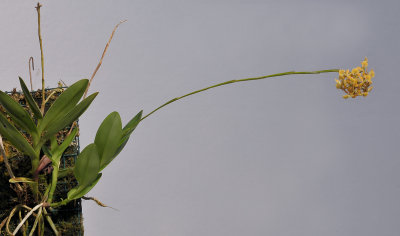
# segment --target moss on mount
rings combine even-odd
[[[27,186],[24,187],[24,194],[19,196],[15,190],[15,185],[8,182],[10,177],[4,164],[3,156],[0,154],[0,219],[3,220],[8,216],[13,208],[19,204],[28,205],[34,205],[34,200],[31,192]],[[83,235],[83,229],[81,200],[78,199],[49,213],[51,216],[59,232],[63,235]],[[55,193],[55,200],[58,201],[67,198],[67,192],[78,184],[72,172],[67,170],[75,165],[75,159],[79,152],[79,134],[65,151],[60,166],[60,171],[65,170],[64,176],[60,178]],[[4,147],[11,167],[16,177],[24,176],[27,177],[33,177],[28,175],[31,169],[31,162],[29,157],[24,155],[16,149],[3,137]],[[39,188],[40,192],[44,192],[51,178],[50,168],[47,168],[39,174]],[[52,104],[63,91],[64,88],[46,89],[46,97],[51,96],[46,105],[46,109]],[[25,109],[29,112],[23,93],[19,92],[15,89],[8,94],[16,101],[25,107]],[[57,133],[57,142],[61,143],[69,130],[67,126],[67,128]],[[19,222],[18,216],[14,216],[9,225],[11,232]],[[33,97],[39,105],[41,101],[41,90],[32,93]],[[45,224],[44,235],[49,236],[54,234],[48,224]],[[28,219],[28,227],[33,225],[35,218]],[[0,235],[6,235],[5,226],[0,230]],[[0,112],[6,115],[4,108],[0,106]],[[29,136],[24,134],[28,141],[31,141]]]

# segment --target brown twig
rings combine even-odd
[[[101,66],[102,64],[103,59],[106,53],[112,39],[118,27],[123,23],[127,21],[128,20],[122,20],[116,25],[115,26],[113,30],[105,47],[99,62],[94,71],[90,79],[87,87],[84,94],[83,99],[85,99],[87,95],[88,90],[97,72]],[[76,124],[76,122],[74,122],[71,126],[70,131],[69,129],[68,135],[71,133]]]
[[[15,213],[16,210],[20,208],[20,205],[18,205],[14,207],[10,213],[7,220],[6,225],[6,231],[9,235],[13,235],[9,228],[9,224],[12,218]]]
[[[8,219],[8,217],[6,217],[0,224],[0,234],[2,230],[2,229],[6,223]]]
[[[31,66],[33,71],[34,69],[34,61],[33,57],[30,57],[28,62],[29,72],[30,79],[31,91],[33,91],[33,85],[32,81],[31,68]]]
[[[96,202],[96,204],[102,207],[105,207],[110,208],[114,210],[118,211],[118,210],[112,207],[106,205],[97,199],[93,197],[89,197],[83,196],[82,199],[87,200],[91,200],[95,202]]]
[[[86,98],[88,90],[94,77],[101,66],[102,62],[107,50],[112,39],[116,30],[119,26],[121,24],[127,21],[128,20],[125,20],[121,21],[115,26],[109,39],[102,54],[101,58],[92,75],[89,81],[89,83],[84,94],[84,97],[82,98]]]

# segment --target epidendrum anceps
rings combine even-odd
[[[21,228],[31,236],[36,229],[40,231],[46,221],[48,222],[55,234],[59,234],[58,230],[47,211],[56,209],[70,202],[83,197],[97,184],[102,176],[102,172],[123,149],[129,140],[136,127],[145,119],[160,109],[183,98],[214,88],[230,84],[296,74],[307,74],[338,73],[336,87],[346,93],[343,98],[362,96],[367,96],[372,89],[373,70],[367,71],[368,63],[366,57],[361,66],[350,70],[333,69],[314,71],[292,71],[251,78],[232,80],[220,83],[171,99],[144,116],[142,111],[138,112],[130,121],[123,126],[119,112],[112,112],[104,119],[97,131],[94,141],[85,147],[79,155],[73,168],[69,170],[77,181],[77,185],[69,190],[66,199],[56,198],[55,193],[60,177],[64,175],[60,170],[60,161],[63,154],[79,132],[79,128],[74,122],[87,110],[98,94],[97,92],[86,96],[91,81],[85,79],[79,80],[70,86],[58,96],[49,108],[45,109],[45,92],[40,102],[33,98],[23,79],[19,80],[27,108],[17,102],[5,92],[0,91],[0,104],[4,110],[0,115],[0,149],[12,184],[15,185],[14,191],[18,193],[19,198],[9,215],[0,223],[0,232],[4,225],[8,234],[15,235]],[[23,154],[25,158],[30,160],[31,169],[22,176],[14,176],[12,168],[8,163],[1,136],[16,149]],[[17,211],[22,215],[12,233],[9,227],[9,223]],[[51,174],[41,172],[44,163],[51,163],[52,169]],[[57,139],[57,133],[69,127],[69,131],[61,140]],[[32,216],[33,227],[24,227]],[[38,187],[40,181],[45,181],[45,186],[44,190]],[[100,61],[91,79],[97,71],[107,48],[108,43]],[[44,92],[44,79],[42,79],[42,92]],[[40,5],[38,4],[37,8],[39,13]]]
[[[142,110],[123,127],[119,112],[113,112],[106,117],[98,129],[94,142],[86,146],[78,157],[72,172],[79,184],[70,190],[66,199],[54,199],[54,194],[59,176],[60,159],[63,153],[73,140],[78,131],[78,127],[73,127],[61,143],[57,142],[55,134],[77,120],[90,105],[98,93],[94,93],[81,101],[84,92],[88,86],[88,80],[84,79],[78,81],[72,85],[61,94],[44,114],[40,112],[39,107],[35,102],[22,79],[19,80],[30,112],[28,112],[8,95],[0,91],[0,103],[6,111],[6,115],[0,114],[0,134],[4,137],[17,149],[30,158],[32,165],[31,173],[26,173],[27,176],[10,178],[11,183],[26,183],[32,191],[32,198],[36,205],[26,216],[30,216],[34,211],[38,210],[37,217],[48,208],[57,208],[85,195],[98,183],[102,175],[102,170],[120,153],[127,143],[131,135],[139,123],[156,111],[169,104],[183,98],[209,89],[233,83],[255,80],[294,74],[316,74],[334,72],[338,72],[342,81],[336,82],[343,84],[343,87],[336,85],[347,93],[351,93],[353,98],[359,95],[366,96],[365,92],[356,91],[371,91],[370,78],[374,76],[372,71],[368,74],[363,74],[365,78],[349,77],[353,75],[342,76],[342,70],[330,70],[303,72],[287,72],[252,78],[232,80],[201,89],[170,100],[146,115],[142,117]],[[43,194],[38,191],[38,179],[33,173],[37,173],[40,161],[45,157],[50,159],[53,167],[51,180]],[[28,134],[33,142],[28,141],[21,131]],[[18,231],[19,227],[14,230],[14,234]],[[351,80],[348,83],[345,79]],[[50,223],[52,219],[47,219]]]

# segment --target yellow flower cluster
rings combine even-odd
[[[371,69],[369,74],[367,70],[368,64],[368,60],[366,57],[365,60],[361,63],[362,67],[357,67],[351,70],[339,70],[339,77],[336,81],[336,88],[342,90],[347,94],[342,97],[346,99],[350,97],[354,98],[358,96],[367,96],[370,91],[374,88],[371,86],[372,82],[371,80],[375,75],[374,71]]]

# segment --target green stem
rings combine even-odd
[[[36,155],[37,156],[31,157],[32,173],[33,174],[34,174],[39,165],[40,159],[40,153],[41,147],[40,145],[36,145],[36,141],[34,140],[33,139],[34,143],[33,148],[34,148]],[[39,184],[39,180],[37,178],[37,184],[33,185],[33,189],[32,190],[36,201],[38,200],[39,192],[39,187],[38,189]]]
[[[53,198],[55,190],[56,190],[57,180],[58,180],[59,164],[57,163],[53,163],[52,179],[50,187],[50,189],[47,201],[48,203],[52,203]]]
[[[31,157],[32,170],[30,171],[32,171],[32,175],[34,174],[39,165],[40,160],[40,156],[41,146],[35,145],[34,143],[33,148],[34,150],[36,155],[33,157]]]
[[[58,206],[62,206],[68,204],[68,203],[73,200],[71,200],[67,198],[68,199],[65,199],[59,202],[53,203],[50,204],[50,207],[55,208],[60,207]]]
[[[48,185],[47,184],[46,189],[42,197],[42,201],[41,199],[42,202],[46,202],[48,198],[48,194],[50,190],[51,186],[52,185]]]
[[[327,70],[314,71],[304,72],[298,72],[292,71],[281,73],[273,74],[265,76],[249,78],[234,80],[232,80],[224,82],[204,88],[187,94],[180,97],[177,97],[170,100],[157,108],[142,118],[141,121],[153,114],[153,113],[166,106],[176,101],[191,95],[205,91],[209,89],[221,86],[239,82],[251,81],[255,80],[259,80],[267,78],[274,77],[289,75],[296,74],[317,74],[335,72],[339,72],[339,69],[331,69]]]

